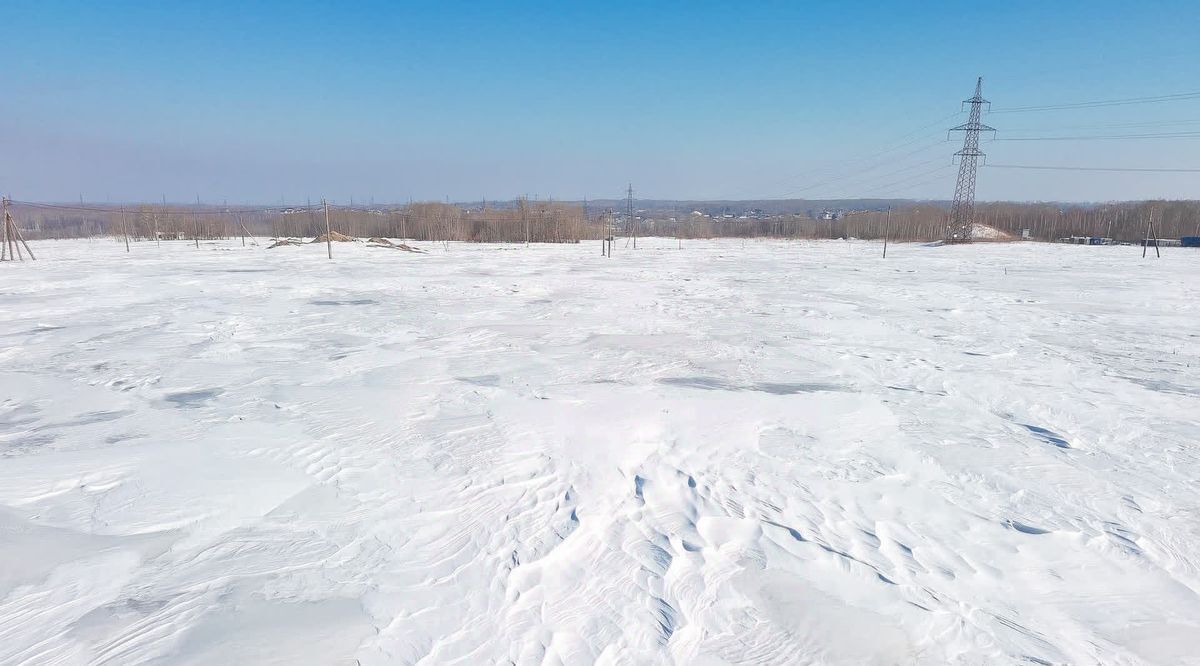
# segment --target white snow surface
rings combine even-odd
[[[1143,261],[1140,248],[1021,244],[930,247],[862,242],[688,241],[642,239],[604,259],[598,242],[555,246],[425,244],[425,255],[343,244],[281,248],[219,243],[134,243],[131,254],[110,240],[34,242],[39,261],[0,265],[0,664],[1194,664],[1200,661],[1200,252],[1176,249]]]

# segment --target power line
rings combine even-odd
[[[932,172],[952,166],[944,156],[934,158],[902,167],[856,183],[850,183],[860,189],[868,189],[877,188],[890,189],[892,186],[910,179],[919,178]],[[937,163],[936,167],[914,174],[909,174],[880,186],[880,181],[886,181],[900,174],[930,165]],[[839,198],[850,198],[848,196]]]
[[[909,183],[874,193],[871,198],[883,198],[889,196],[895,196],[897,192],[904,190],[912,190],[936,182],[942,181],[945,176],[945,169],[953,165],[945,165],[937,170],[936,174],[932,177],[913,183]]]
[[[993,110],[989,112],[994,114],[1036,112],[1044,111],[1074,109],[1153,103],[1162,103],[1200,99],[1200,91],[1156,96],[1127,98],[1047,105],[1016,107]]]
[[[1200,124],[1200,119],[1192,119],[1188,120],[1173,120],[1089,125],[1080,125],[1033,128],[1007,128],[1007,132],[1048,132],[1070,130],[1085,130],[1154,127],[1179,126]]]
[[[897,161],[890,159],[879,162],[859,171],[853,170],[861,165],[877,159],[889,153],[908,147],[932,135],[940,135],[940,131],[932,133],[925,130],[941,125],[948,119],[961,115],[962,111],[956,111],[901,136],[896,144],[874,152],[825,165],[806,169],[782,178],[766,183],[765,187],[793,184],[802,177],[816,176],[824,178],[821,182],[780,194],[766,196],[765,199],[781,199],[852,176],[863,171],[875,168]],[[764,185],[738,189],[725,198],[734,198]],[[897,160],[934,147],[930,145],[900,156]],[[824,171],[824,176],[820,175]]]
[[[1168,173],[1200,173],[1200,168],[1147,168],[1103,167],[1057,166],[1025,165],[999,164],[985,164],[986,168],[1017,169],[1043,170],[1084,171],[1113,172],[1145,172]]]
[[[1007,137],[994,139],[996,141],[1077,141],[1100,140],[1129,140],[1152,139],[1183,139],[1200,138],[1200,131],[1183,132],[1103,135],[1056,136],[1040,137]]]
[[[932,181],[941,179],[946,169],[954,167],[953,164],[942,163],[932,169],[915,174],[909,176],[880,186],[874,192],[875,197],[896,191],[920,186]],[[929,178],[916,183],[910,182],[930,175],[931,174],[939,174],[934,178]]]
[[[907,158],[945,144],[945,139],[939,139],[938,141],[922,146],[914,150],[896,157],[880,161],[860,169],[847,171],[843,170],[835,171],[836,175],[824,179],[812,184],[792,190],[775,198],[786,198],[793,195],[834,184],[857,176],[861,176],[866,172],[885,166],[897,164]],[[890,176],[897,172],[921,166],[930,162],[927,161],[903,167],[897,171],[870,177],[874,179]]]

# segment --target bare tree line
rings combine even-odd
[[[414,203],[401,207],[374,209],[330,207],[330,225],[333,230],[354,237],[383,237],[433,241],[570,243],[601,237],[606,223],[598,220],[585,220],[582,207],[557,202],[531,202],[521,197],[514,207],[469,209],[442,203]],[[324,212],[318,207],[237,212],[208,207],[142,205],[121,207],[86,209],[16,206],[21,225],[31,239],[57,239],[128,235],[133,241],[160,239],[205,240],[235,238],[241,235],[280,237],[315,237],[325,232]]]
[[[628,230],[626,222],[613,219],[612,212],[585,218],[582,206],[557,202],[519,200],[505,208],[469,208],[441,203],[419,203],[379,209],[330,207],[331,228],[348,236],[403,238],[426,241],[565,243],[600,238],[615,229]],[[319,207],[228,212],[212,207],[144,204],[126,207],[96,207],[85,210],[14,204],[14,216],[29,239],[78,238],[129,234],[131,240],[173,239],[204,240],[235,238],[241,235],[280,237],[314,237],[324,232],[324,216]],[[1099,236],[1132,243],[1146,236],[1148,215],[1154,210],[1154,236],[1165,238],[1200,235],[1200,201],[1147,201],[1092,205],[999,202],[977,204],[975,220],[1019,237],[1026,228],[1031,238],[1044,241],[1071,236]],[[762,219],[715,218],[687,215],[676,219],[646,214],[636,222],[639,234],[691,238],[844,238],[881,239],[885,233],[886,211],[856,211],[835,219],[814,219],[801,215],[777,215]],[[898,241],[938,240],[946,234],[948,211],[938,204],[913,204],[892,210],[889,237]]]
[[[1154,212],[1154,236],[1161,238],[1200,236],[1200,201],[1147,201],[1094,205],[1069,205],[1001,202],[977,204],[974,220],[1018,237],[1027,229],[1033,240],[1049,241],[1072,236],[1091,236],[1111,238],[1119,242],[1137,242],[1146,236],[1150,212]],[[889,225],[886,210],[852,212],[837,219],[814,219],[804,216],[775,216],[765,219],[733,219],[690,216],[679,219],[647,219],[639,223],[643,234],[690,238],[732,237],[737,238],[765,237],[819,239],[855,238],[882,239],[886,231],[891,239],[899,241],[930,241],[944,238],[948,227],[949,210],[935,204],[915,205],[893,208]]]

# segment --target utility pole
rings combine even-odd
[[[979,148],[980,133],[984,131],[996,131],[992,127],[982,124],[980,120],[983,104],[991,104],[981,95],[982,77],[978,77],[973,97],[962,103],[970,105],[969,121],[950,130],[964,132],[963,148],[954,155],[959,157],[959,167],[951,213],[951,222],[947,240],[954,242],[968,242],[972,240],[973,232],[976,176],[979,158],[986,156]]]
[[[12,261],[18,259],[23,262],[25,257],[20,253],[22,245],[32,260],[37,260],[15,223],[9,210],[10,199],[3,196],[2,205],[2,211],[3,237],[0,241],[0,261]]]
[[[192,219],[193,217],[193,232],[195,244],[196,249],[199,249],[199,244],[198,240],[199,228],[198,224],[197,211],[194,209]],[[200,204],[200,199],[197,193],[196,207],[199,208]]]
[[[3,198],[3,224],[4,228],[2,241],[0,241],[0,261],[6,260],[11,261],[16,257],[14,240],[10,228],[10,217],[8,211],[8,198]]]
[[[326,228],[327,250],[328,258],[332,260],[331,230],[328,204],[327,200],[322,199],[322,204],[324,209],[324,213]]]

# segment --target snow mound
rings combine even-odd
[[[972,240],[982,240],[999,241],[1016,240],[1016,237],[992,226],[980,223],[974,223],[972,226]]]

